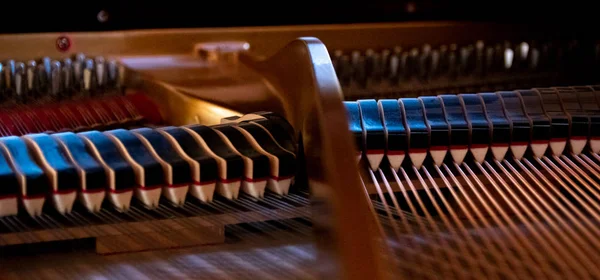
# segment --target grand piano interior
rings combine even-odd
[[[600,255],[599,207],[600,195],[600,42],[592,6],[562,2],[542,5],[507,1],[456,4],[451,1],[375,1],[339,4],[310,2],[278,3],[161,3],[105,1],[85,4],[47,3],[18,7],[0,20],[0,279],[36,278],[179,279],[226,279],[249,278],[287,279],[510,278],[596,278],[600,270],[594,262]]]

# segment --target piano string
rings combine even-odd
[[[598,114],[600,93],[597,87],[558,87],[473,94],[426,96],[415,98],[346,101],[349,124],[359,150],[362,184],[368,194],[372,194],[371,207],[390,250],[398,259],[394,262],[403,276],[456,278],[475,277],[508,278],[547,278],[558,277],[589,278],[598,274],[598,266],[593,261],[600,253],[597,209],[600,196],[600,161],[598,141]]]
[[[430,277],[482,276],[515,278],[519,276],[550,277],[559,273],[583,278],[596,271],[583,256],[594,257],[594,250],[583,246],[595,240],[593,191],[599,162],[592,150],[597,144],[590,134],[572,136],[572,127],[584,127],[580,114],[591,116],[594,109],[589,87],[549,89],[558,96],[547,96],[542,106],[527,107],[526,99],[546,90],[494,92],[514,84],[514,80],[501,80],[490,93],[408,98],[426,91],[410,89],[417,83],[405,83],[404,76],[430,79],[439,65],[433,59],[445,49],[425,45],[422,49],[394,50],[403,76],[397,80],[399,88],[406,85],[412,95],[405,95],[403,90],[391,91],[407,98],[386,101],[384,105],[365,100],[347,107],[358,114],[350,118],[361,158],[367,159],[362,182],[366,191],[380,198],[370,201],[383,235],[388,237],[390,248],[400,256],[398,266],[405,273]],[[221,126],[209,127],[199,125],[171,126],[162,122],[155,109],[143,112],[148,106],[121,109],[120,113],[112,112],[111,104],[95,103],[106,98],[130,98],[131,94],[124,95],[120,76],[123,72],[110,60],[76,57],[61,64],[47,60],[31,63],[7,63],[3,81],[9,81],[7,107],[30,108],[67,104],[70,100],[93,104],[80,110],[60,110],[70,124],[57,124],[61,117],[47,112],[48,125],[33,121],[31,125],[8,129],[3,140],[19,151],[19,142],[25,142],[27,151],[46,177],[60,180],[55,162],[51,164],[40,147],[60,136],[58,149],[64,149],[62,139],[80,140],[104,171],[126,166],[131,193],[107,199],[102,208],[92,202],[74,203],[74,211],[70,207],[46,208],[40,212],[32,205],[33,218],[25,211],[1,219],[4,233],[20,233],[18,243],[40,242],[39,238],[28,235],[32,229],[60,229],[85,225],[89,236],[103,239],[98,252],[130,251],[128,243],[143,242],[134,238],[140,232],[124,221],[153,221],[146,225],[157,230],[174,229],[178,231],[201,224],[213,226],[306,216],[309,194],[302,190],[287,190],[296,179],[284,174],[296,168],[296,145],[287,128],[281,129],[281,117],[261,118],[264,113],[223,119]],[[543,45],[520,43],[515,47],[505,44],[494,48],[493,63],[482,64],[481,54],[491,48],[478,43],[466,46],[450,45],[446,49],[457,63],[446,66],[470,77],[485,65],[493,65],[494,72],[503,72],[510,65],[505,77],[514,77],[516,73],[544,71]],[[71,78],[70,70],[85,65],[89,78],[70,91],[63,86],[78,83],[67,78],[43,88],[46,94],[38,98],[13,98],[13,92],[27,96],[31,87],[22,85],[23,69],[36,69],[45,74],[50,64],[50,78],[57,77],[58,69]],[[379,53],[371,50],[357,56],[360,87],[368,88],[355,94],[340,76],[347,99],[361,95],[380,96],[370,79],[386,72],[375,65],[383,55],[393,56],[391,51]],[[199,180],[181,180],[195,198],[182,199],[182,194],[153,184],[163,178],[167,186],[176,185],[174,178],[185,164]],[[464,89],[481,88],[449,80],[447,85],[429,92],[472,92]],[[535,135],[522,132],[546,126],[532,123],[553,115],[551,136],[536,129]],[[208,204],[212,191],[199,190],[195,183],[213,184],[213,180],[201,180],[214,177],[216,194]],[[581,218],[572,230],[583,235],[577,240],[571,230],[557,231],[572,221],[571,217]],[[341,69],[337,62],[345,57],[334,50],[333,59],[338,74],[358,71]],[[282,220],[277,223],[301,230],[307,230],[296,220]],[[75,233],[68,231],[55,231],[53,238],[76,239]],[[204,228],[205,242],[223,242],[220,238]],[[265,166],[268,162],[267,182],[253,179],[264,178],[266,169],[248,169],[249,163]],[[122,234],[118,238],[102,232],[106,223]],[[107,94],[96,85],[107,80],[112,81]],[[38,113],[20,109],[29,120],[40,118]],[[576,156],[552,152],[564,149],[570,151],[584,150]],[[240,176],[248,179],[238,192],[235,180]],[[2,244],[16,243],[7,234],[0,236]],[[572,188],[573,194],[553,193],[562,189],[557,188]],[[163,139],[163,150],[154,146],[157,138]],[[551,185],[555,187],[535,193],[531,190]],[[222,215],[222,220],[211,219],[207,213]],[[579,125],[565,125],[564,119],[577,121]],[[553,206],[559,209],[542,214],[537,213]],[[143,236],[144,243],[157,242],[154,238]],[[539,230],[541,222],[551,221],[546,229]],[[399,190],[398,196],[384,196],[395,189]],[[539,78],[547,83],[555,80],[543,75]],[[214,172],[203,173],[207,162]],[[190,218],[176,225],[171,220]],[[389,134],[390,129],[405,133]],[[11,115],[11,122],[22,122]],[[574,101],[582,108],[570,107]],[[262,193],[266,184],[271,191]],[[565,202],[574,196],[576,202]],[[163,198],[155,198],[159,190]],[[66,214],[53,213],[58,209]],[[249,215],[236,215],[248,211]]]

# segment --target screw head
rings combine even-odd
[[[102,10],[97,14],[97,19],[100,23],[104,23],[108,21],[109,17],[108,11]]]
[[[59,36],[56,40],[56,48],[61,52],[65,52],[69,50],[71,46],[72,45],[71,40],[68,36],[62,35],[63,36]]]

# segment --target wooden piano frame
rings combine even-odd
[[[442,22],[438,23],[374,24],[234,28],[158,30],[88,33],[0,35],[0,53],[3,58],[26,60],[43,56],[62,58],[77,52],[116,58],[128,69],[127,78],[129,87],[142,90],[157,102],[168,124],[178,125],[196,122],[211,124],[217,123],[223,117],[257,111],[274,111],[287,117],[302,142],[312,203],[312,207],[299,209],[298,216],[311,214],[315,228],[316,242],[320,249],[318,262],[329,269],[323,271],[323,278],[350,279],[380,279],[388,277],[386,261],[371,212],[361,185],[354,155],[346,152],[354,150],[342,102],[343,94],[326,48],[351,50],[394,46],[447,43],[470,43],[476,40],[513,39],[523,38],[539,29],[500,25]],[[223,242],[222,229],[227,221],[242,222],[289,218],[293,215],[272,212],[256,214],[251,218],[216,216],[210,217],[212,221],[223,220],[222,224],[192,244]],[[251,48],[233,50],[233,59],[227,61],[203,59],[197,50],[203,50],[203,43],[227,42],[236,46],[246,42]],[[180,225],[179,220],[163,220],[163,228],[173,228],[156,239],[175,239],[175,235],[190,235]],[[137,234],[150,225],[140,224],[122,224]],[[57,49],[58,40],[68,38],[71,47],[66,51]],[[108,239],[97,235],[105,252],[111,251]],[[188,222],[203,224],[202,218],[190,217]],[[85,229],[73,229],[72,235]],[[127,240],[134,235],[121,235]]]

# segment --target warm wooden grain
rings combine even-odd
[[[312,36],[319,38],[331,49],[359,49],[389,47],[394,45],[413,46],[426,43],[434,45],[442,43],[471,43],[475,40],[489,40],[521,38],[538,30],[532,26],[527,28],[508,25],[452,22],[414,22],[410,23],[389,23],[314,25],[294,26],[215,28],[177,29],[142,30],[86,33],[53,33],[31,34],[13,34],[0,36],[0,57],[21,60],[44,56],[60,57],[79,52],[85,52],[91,54],[118,55],[192,54],[194,45],[199,42],[228,41],[245,41],[250,43],[250,50],[262,55],[271,55],[291,41],[299,37]],[[60,35],[68,35],[72,41],[72,48],[63,54],[56,49],[55,42]]]

